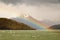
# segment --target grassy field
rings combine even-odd
[[[60,31],[46,31],[34,30],[8,30],[10,31],[6,30],[0,30],[0,40],[60,40]]]

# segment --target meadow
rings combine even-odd
[[[44,31],[40,30],[42,31],[38,30],[0,30],[0,40],[60,40],[60,31]]]

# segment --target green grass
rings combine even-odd
[[[26,30],[28,31],[24,30],[8,30],[10,31],[6,30],[0,30],[0,40],[60,40],[60,31],[45,31],[33,30]]]

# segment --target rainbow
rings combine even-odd
[[[21,12],[21,14],[24,13],[20,11],[22,10],[18,10],[15,6],[14,8],[10,6],[8,6],[2,3],[0,3],[0,17],[12,18],[13,17],[14,18],[15,16],[15,18],[19,16],[21,17],[19,18],[21,22],[22,22],[35,28],[38,30],[49,30],[47,25],[44,24],[39,21],[38,21],[32,17],[30,16],[26,18],[22,18],[20,14]],[[17,13],[18,13],[18,14],[17,15]],[[4,15],[3,16],[3,14],[4,14]],[[23,15],[22,14],[22,16],[23,16]]]
[[[29,17],[23,18],[20,19],[20,21],[28,25],[32,26],[32,27],[37,29],[38,30],[50,30],[48,28],[49,26],[42,23],[43,22],[38,21],[32,17],[30,15]]]

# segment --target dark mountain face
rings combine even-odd
[[[6,18],[0,18],[0,30],[36,30],[36,29],[29,26],[23,23],[17,22],[14,20]]]
[[[60,24],[56,25],[54,25],[49,28],[52,29],[60,30]]]

